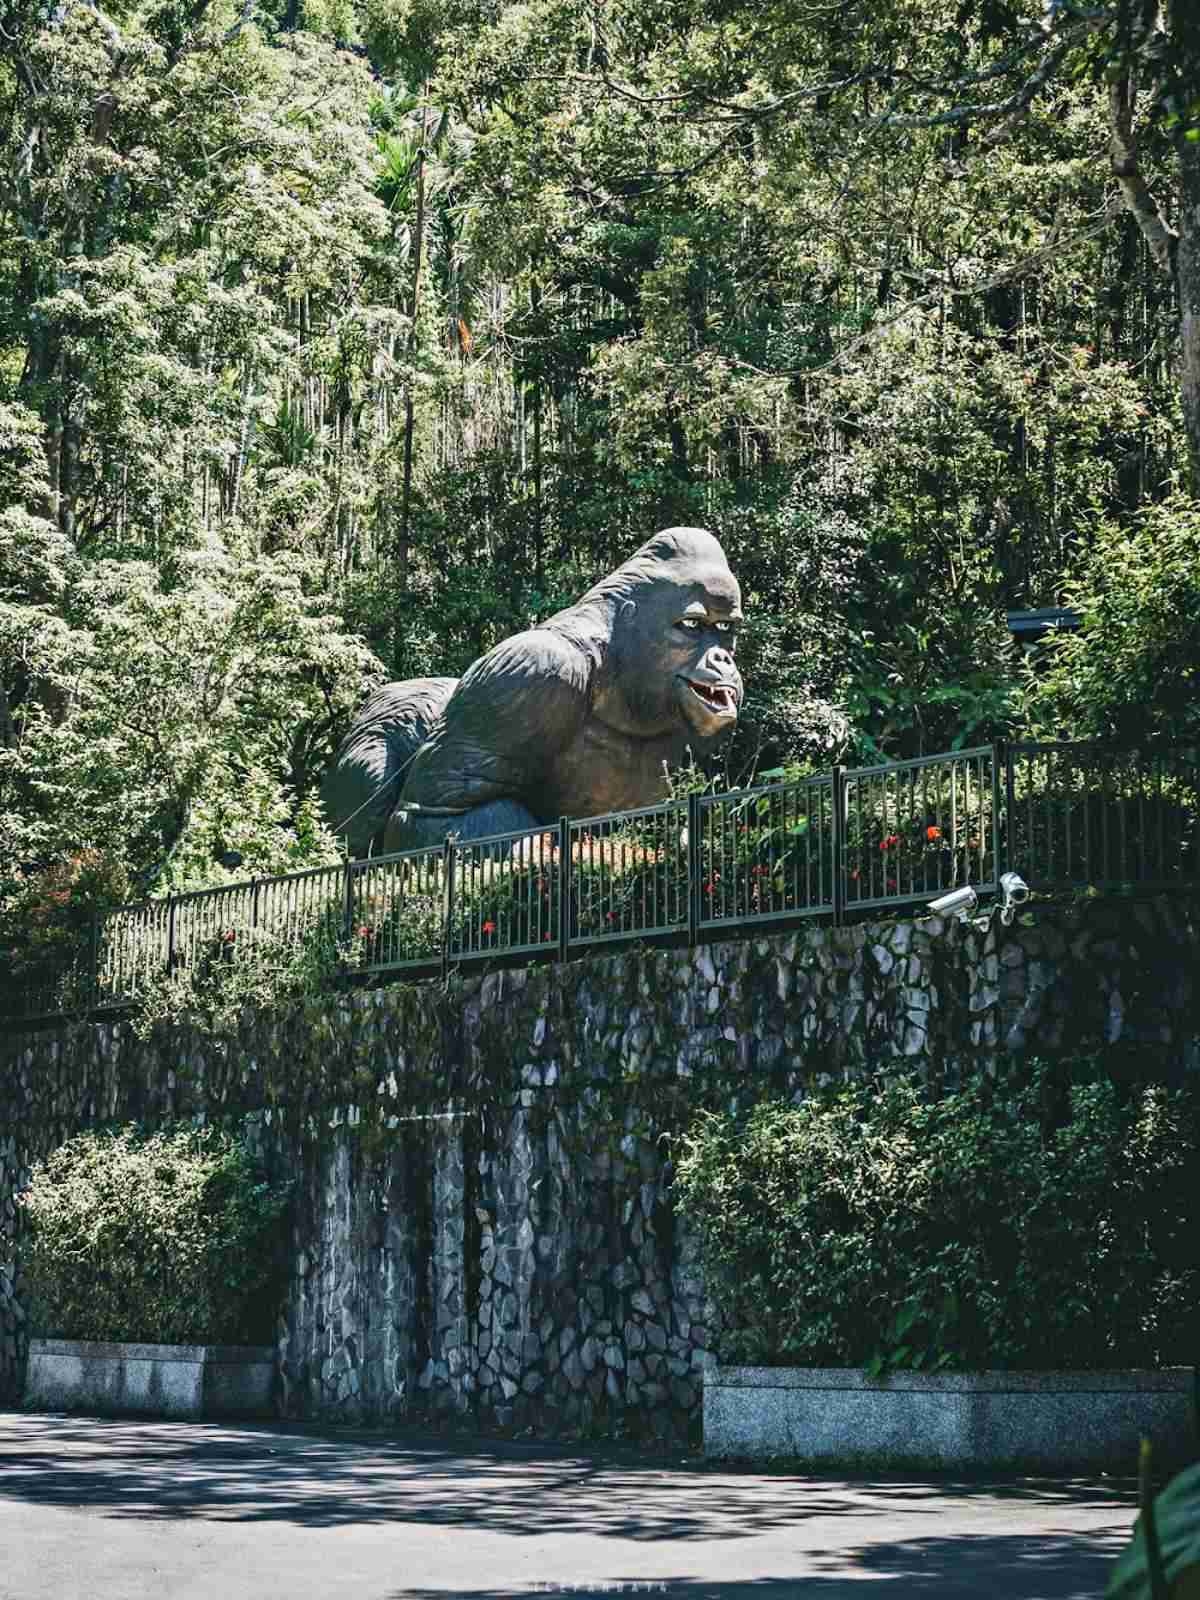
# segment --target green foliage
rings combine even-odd
[[[116,998],[133,1004],[131,1027],[142,1037],[149,1037],[161,1025],[194,1024],[216,1036],[233,1036],[246,1013],[268,1013],[336,989],[356,962],[364,940],[341,938],[340,907],[331,907],[329,914],[297,939],[295,932],[230,925],[199,943],[171,970],[164,961],[135,965],[130,980],[120,982]]]
[[[93,959],[94,929],[102,914],[129,899],[130,884],[120,865],[96,850],[85,850],[22,878],[18,888],[0,912],[0,977],[16,992],[46,993],[47,1009],[70,1009],[77,1003],[87,1004],[86,982]]]
[[[1059,1069],[1043,1065],[974,1083],[934,1100],[918,1080],[897,1080],[786,1105],[762,1104],[742,1120],[722,1113],[705,1116],[684,1139],[675,1179],[679,1205],[701,1236],[709,1283],[730,1332],[722,1338],[726,1358],[760,1363],[863,1366],[878,1376],[888,1370],[1147,1367],[1192,1362],[1200,1334],[1197,1309],[1200,1290],[1200,1095],[1195,1088],[1121,1087],[1096,1075],[1065,1083]]]
[[[1200,1463],[1178,1474],[1154,1501],[1154,1517],[1162,1559],[1163,1574],[1170,1594],[1180,1600],[1195,1594],[1197,1578],[1200,1573]],[[1133,1537],[1111,1574],[1105,1593],[1105,1600],[1160,1600],[1151,1579],[1146,1538],[1145,1515],[1144,1511],[1136,1526]]]
[[[1030,714],[1059,731],[1186,722],[1191,678],[1186,509],[1153,510],[1187,462],[1177,392],[1178,296],[1130,214],[1111,214],[1111,90],[1129,70],[1144,87],[1134,118],[1142,176],[1179,224],[1180,161],[1194,129],[1193,44],[1174,6],[1143,36],[1053,5],[1041,23],[1007,7],[845,5],[820,15],[781,4],[592,5],[591,0],[276,0],[252,19],[230,0],[115,9],[9,5],[0,79],[0,741],[0,907],[21,903],[27,877],[99,850],[143,892],[221,884],[229,850],[260,875],[330,859],[313,792],[357,703],[380,677],[459,672],[496,641],[551,613],[666,522],[706,523],[724,538],[746,593],[746,714],[721,776],[736,783],[761,768],[914,755],[1009,734],[1027,708],[1003,611],[1061,600],[1067,578],[1095,597],[1128,559],[1127,627],[1104,600],[1093,663],[1053,669]],[[1040,63],[1052,69],[1007,125],[955,101],[975,84],[1001,104]]]
[[[32,702],[22,709],[19,740],[0,760],[0,829],[9,862],[61,858],[83,849],[102,850],[143,886],[183,889],[214,880],[214,856],[238,848],[250,869],[276,873],[333,853],[304,798],[321,774],[334,728],[374,673],[373,657],[338,629],[308,562],[289,553],[246,563],[213,546],[180,557],[168,582],[147,563],[106,561],[76,575],[64,598],[73,629],[43,673],[48,692],[62,696],[56,709]]]
[[[42,1335],[73,1339],[176,1343],[254,1343],[271,1341],[281,1282],[283,1221],[288,1203],[288,1185],[268,1181],[260,1163],[237,1137],[212,1129],[165,1131],[148,1135],[131,1125],[114,1132],[78,1134],[36,1166],[18,1201],[27,1231],[22,1251],[32,1324]]]
[[[1057,637],[1044,646],[1030,690],[1030,715],[1044,724],[1071,727],[1076,735],[1137,741],[1158,736],[1186,743],[1200,740],[1200,503],[1179,496],[1144,511],[1129,526],[1101,522],[1068,587],[1066,596],[1084,617],[1080,632]]]

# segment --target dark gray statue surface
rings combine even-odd
[[[665,769],[706,752],[735,726],[744,690],[733,656],[742,615],[739,590],[717,538],[703,529],[673,528],[660,532],[568,609],[496,646],[472,665],[461,679],[430,678],[391,683],[377,690],[357,717],[321,792],[328,820],[357,856],[439,843],[450,831],[471,838],[655,803],[666,795]]]

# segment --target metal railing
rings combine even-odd
[[[1129,885],[1165,888],[1200,881],[1200,839],[1196,833],[1200,805],[1200,765],[1195,749],[1131,750],[1086,743],[1015,743],[1007,748],[1007,847],[1013,862],[1024,863],[1030,888],[1051,890],[1083,885],[1102,891],[1119,890]]]
[[[251,953],[280,962],[310,961],[314,973],[364,977],[443,972],[451,966],[501,957],[520,962],[633,939],[678,938],[698,942],[818,915],[834,921],[911,906],[969,882],[980,894],[997,891],[1002,873],[1016,869],[1034,891],[1091,890],[1108,893],[1200,886],[1200,763],[1191,749],[1118,749],[1100,744],[1025,743],[994,745],[716,794],[698,794],[650,807],[368,859],[122,907],[97,919],[92,941],[50,970],[15,971],[0,1010],[10,1021],[128,1004],[165,975],[195,976]]]

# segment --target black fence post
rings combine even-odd
[[[345,948],[349,948],[353,935],[354,888],[353,877],[353,861],[347,857],[344,869],[343,906],[343,941]]]
[[[832,769],[832,894],[833,926],[838,927],[843,925],[845,918],[846,896],[845,829],[846,767],[838,765]]]
[[[1004,844],[1003,849],[1005,865],[1005,870],[1013,870],[1014,842],[1016,818],[1014,756],[1011,743],[1006,741],[1003,746],[1005,783],[1004,830]]]
[[[168,952],[167,970],[169,976],[175,972],[176,954],[176,916],[177,900],[173,895],[168,902]]]
[[[997,891],[1002,876],[1009,869],[1007,815],[1005,827],[1001,828],[1001,772],[1008,773],[1008,744],[1004,741],[995,741],[992,747],[992,814],[993,856]],[[1005,778],[1005,795],[1007,804],[1008,782]]]
[[[688,905],[688,946],[694,946],[699,942],[701,909],[701,890],[700,885],[701,863],[701,825],[702,811],[700,793],[694,792],[688,795],[686,864]]]
[[[569,955],[572,906],[571,850],[570,819],[561,816],[558,827],[559,875],[559,901],[558,960],[565,963]]]
[[[99,1004],[100,986],[100,971],[102,914],[98,911],[93,913],[91,920],[89,995],[86,1008],[91,1009]]]
[[[446,837],[443,844],[443,930],[441,970],[443,981],[448,977],[452,956],[453,925],[455,909],[455,870],[458,835],[450,832]]]

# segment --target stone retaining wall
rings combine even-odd
[[[590,959],[327,998],[279,1015],[249,1015],[231,1038],[178,1027],[141,1040],[129,1024],[81,1025],[0,1041],[0,1389],[16,1393],[27,1349],[14,1198],[32,1162],[77,1129],[108,1121],[251,1117],[269,1161],[296,1178],[292,1278],[279,1336],[285,1414],[371,1422],[447,1408],[514,1425],[683,1433],[698,1420],[701,1372],[720,1350],[694,1249],[671,1210],[662,1136],[683,1128],[701,1105],[744,1104],[764,1093],[800,1096],[813,1084],[903,1063],[947,1083],[1017,1050],[1127,1050],[1141,1069],[1155,1052],[1165,1073],[1186,1068],[1195,1050],[1200,941],[1191,909],[1163,900],[1054,907],[1004,929],[995,916],[968,925],[932,918],[834,929],[819,924],[742,943],[687,949],[637,949]]]

